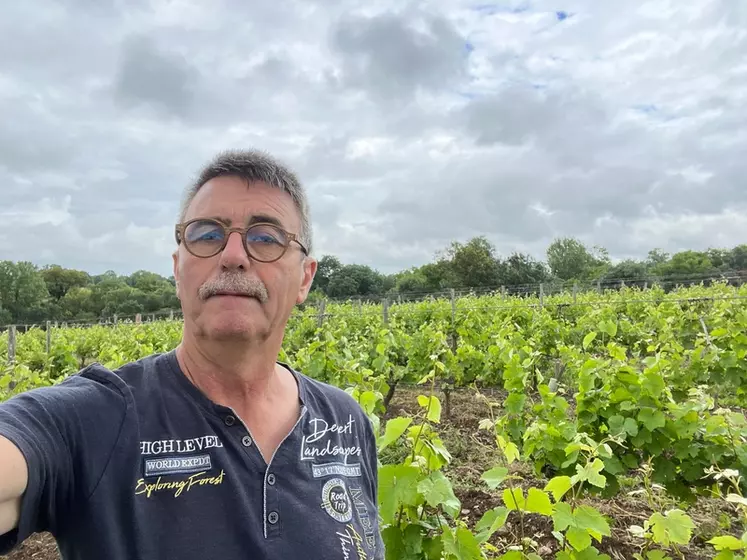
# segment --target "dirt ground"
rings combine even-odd
[[[479,421],[489,417],[488,406],[469,391],[459,391],[451,395],[451,418],[443,418],[438,430],[445,445],[452,455],[452,463],[444,469],[462,505],[462,513],[467,519],[470,526],[474,526],[485,512],[495,507],[503,505],[502,490],[492,492],[480,478],[481,474],[499,464],[499,454],[489,432],[479,429]],[[592,542],[600,552],[607,554],[614,560],[633,559],[635,553],[641,553],[642,541],[628,532],[630,525],[642,526],[653,512],[641,496],[631,496],[630,492],[643,486],[633,481],[613,499],[591,497],[581,501],[600,511],[609,521],[612,535],[603,539],[601,543]],[[714,499],[700,498],[692,508],[684,508],[694,521],[696,528],[689,546],[679,548],[683,558],[690,560],[712,559],[716,553],[706,541],[714,536],[729,533],[739,537],[744,529],[733,525],[728,530],[723,527],[736,519],[735,512],[725,502]],[[560,548],[553,534],[551,518],[528,513],[523,520],[523,534],[535,542],[534,552],[550,560]],[[392,402],[386,418],[417,413],[420,409],[417,400],[417,394],[428,394],[425,386],[417,391],[410,388],[400,390]],[[508,545],[520,542],[521,522],[516,512],[511,512],[506,525],[489,540],[503,553]],[[526,490],[531,487],[543,488],[548,481],[533,474],[530,464],[516,464],[513,474],[523,477],[518,483]],[[487,395],[494,401],[501,401],[500,391]],[[667,553],[673,558],[680,558],[673,549]],[[444,400],[443,393],[437,392],[439,399]]]
[[[472,393],[461,391],[451,395],[451,418],[443,417],[439,432],[454,461],[444,470],[454,486],[455,493],[462,503],[462,514],[472,527],[486,511],[503,504],[499,492],[491,492],[480,479],[482,473],[497,465],[498,455],[489,433],[478,429],[479,422],[488,415],[486,406],[478,401]],[[615,560],[630,559],[641,549],[641,543],[626,530],[631,524],[641,525],[652,513],[645,501],[623,492],[613,499],[589,499],[588,503],[610,518],[612,534],[595,547]],[[687,511],[697,525],[694,539],[688,547],[681,548],[682,558],[696,560],[713,558],[713,549],[704,541],[723,532],[724,520],[735,516],[723,503],[715,500],[703,499]],[[544,516],[529,514],[521,521],[513,511],[504,527],[493,536],[490,542],[504,553],[507,545],[518,542],[523,520],[523,534],[533,539],[536,552],[543,558],[554,558],[559,545],[552,535],[552,521]],[[60,558],[54,539],[49,534],[33,535],[8,556],[0,556],[0,560],[56,560]],[[396,391],[386,418],[419,412],[416,395],[427,390],[423,389],[401,388]],[[543,487],[546,481],[535,477],[528,465],[519,465],[514,473],[522,476],[522,487]],[[736,527],[731,527],[732,534],[736,534]],[[439,398],[443,401],[443,395],[438,393]]]

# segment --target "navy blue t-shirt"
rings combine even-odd
[[[213,403],[184,376],[173,352],[156,354],[111,371],[96,363],[54,386],[32,390],[0,404],[0,433],[18,446],[29,465],[29,485],[23,497],[19,528],[0,537],[0,554],[6,553],[34,532],[49,531],[56,537],[64,560],[136,560],[195,559],[238,560],[281,559],[327,560],[384,559],[384,550],[378,525],[376,447],[371,423],[356,401],[341,389],[314,380],[283,364],[297,379],[302,412],[296,425],[267,464],[242,421],[230,408]]]

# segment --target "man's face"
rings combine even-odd
[[[182,242],[174,254],[174,274],[177,284],[177,292],[184,313],[185,327],[199,338],[227,339],[231,338],[265,340],[273,335],[280,336],[295,304],[303,302],[308,294],[316,269],[316,261],[304,255],[299,245],[292,241],[283,257],[274,262],[266,263],[255,261],[247,255],[240,234],[232,232],[223,251],[210,258],[196,257],[187,250]],[[210,180],[200,189],[190,204],[184,222],[196,218],[219,218],[232,227],[246,227],[252,219],[263,216],[276,219],[285,231],[300,234],[300,217],[291,197],[287,193],[260,182],[247,186],[246,182],[236,177],[225,176]],[[236,276],[254,291],[263,292],[266,298],[225,295],[203,296],[206,287],[225,284],[220,280]]]

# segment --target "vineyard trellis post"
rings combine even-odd
[[[389,302],[388,298],[384,298],[383,303],[383,322],[385,326],[388,326],[388,320]]]
[[[118,315],[115,313],[113,316],[113,322],[114,326],[117,326],[118,322]]]
[[[47,320],[46,323],[46,350],[47,354],[51,354],[51,330],[52,326],[51,321]]]
[[[578,283],[575,281],[574,280],[572,293],[573,295],[573,303],[575,304],[577,303]]]
[[[539,289],[539,303],[540,309],[543,309],[544,305],[544,284],[540,282]]]
[[[321,328],[323,323],[325,314],[326,306],[326,299],[321,299],[320,302],[318,316],[318,327]]]
[[[140,313],[137,313],[135,317],[135,324],[141,324],[142,322],[142,317]]]
[[[455,289],[451,288],[450,290],[451,304],[451,316],[452,330],[456,329],[455,328],[456,303],[455,296]]]
[[[7,351],[8,359],[8,363],[12,365],[15,363],[16,351],[16,325],[10,325],[8,331],[8,353]]]
[[[451,329],[448,337],[452,353],[456,356],[457,348],[456,308],[456,300],[455,289],[451,288],[450,290],[451,308]],[[454,380],[450,371],[442,381],[441,387],[444,395],[444,413],[446,418],[451,418],[451,402],[450,398],[452,386]]]

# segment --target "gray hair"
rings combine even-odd
[[[210,180],[222,176],[233,176],[244,180],[249,184],[256,182],[261,182],[285,192],[291,196],[300,215],[301,229],[298,233],[300,240],[311,255],[312,248],[312,232],[308,200],[304,189],[295,173],[277,159],[267,153],[256,150],[228,150],[220,153],[211,160],[199,173],[197,178],[186,190],[181,203],[178,221],[183,222],[189,206],[200,188]]]

